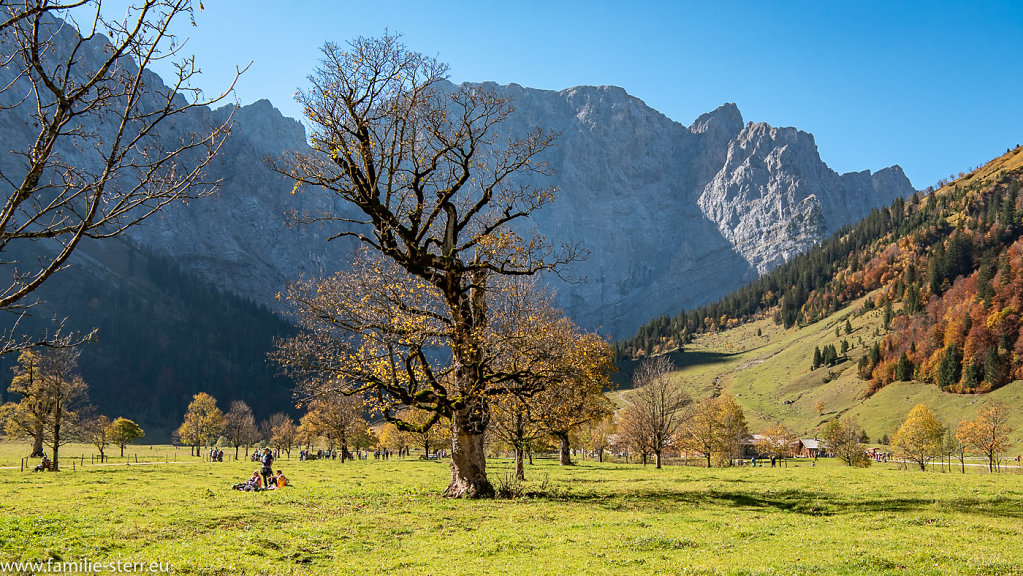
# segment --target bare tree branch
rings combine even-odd
[[[4,142],[6,156],[0,163],[0,186],[5,190],[0,205],[0,266],[8,283],[0,286],[0,310],[25,310],[32,302],[30,295],[64,266],[84,238],[109,238],[118,235],[169,204],[205,196],[215,192],[218,182],[207,179],[206,170],[230,132],[231,117],[214,121],[205,106],[225,100],[234,86],[209,99],[190,84],[199,72],[193,58],[180,55],[181,44],[171,32],[172,22],[192,16],[190,0],[145,0],[130,8],[121,20],[109,19],[102,13],[100,0],[57,2],[26,0],[4,3],[0,11],[0,53],[7,55],[0,73],[0,113],[11,125],[25,124],[27,139]],[[147,67],[163,59],[178,59],[175,76],[166,87]],[[71,10],[91,5],[96,9],[88,26],[78,25]],[[17,348],[9,336],[6,351]]]

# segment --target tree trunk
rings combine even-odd
[[[60,444],[60,431],[61,425],[58,423],[54,425],[53,432],[52,447],[53,451],[52,466],[52,471],[59,471],[59,453],[58,455]]]
[[[564,466],[568,466],[572,465],[568,434],[566,433],[554,433],[553,435],[560,440],[559,461],[560,465]]]
[[[429,459],[429,449],[430,443],[428,438],[424,438],[424,458]]]
[[[658,450],[654,452],[655,458],[655,468],[657,469],[661,469],[662,467],[662,463],[661,452],[662,451]]]
[[[235,458],[236,462],[239,458],[240,447],[241,446],[237,445],[235,447],[236,449]]]
[[[598,462],[601,463],[603,462],[602,458],[603,456],[603,452],[604,452],[603,448],[601,448],[597,450],[598,455]]]
[[[490,498],[494,496],[494,489],[487,477],[484,445],[485,419],[472,415],[473,407],[467,407],[452,412],[452,445],[450,466],[451,472],[451,482],[442,495],[452,498]]]
[[[521,481],[525,481],[524,468],[524,455],[525,449],[521,446],[515,446],[515,479]]]
[[[707,468],[710,468],[711,466],[711,453],[709,452],[706,454]]]
[[[32,452],[30,456],[32,458],[37,458],[43,456],[43,434],[41,429],[38,434],[34,435],[33,440],[33,445]]]

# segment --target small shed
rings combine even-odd
[[[798,456],[808,458],[816,458],[820,452],[823,456],[822,441],[816,438],[800,438],[797,448],[798,448]]]
[[[756,457],[759,458],[763,456],[757,448],[758,441],[762,440],[764,436],[760,434],[754,434],[743,439],[742,444],[744,458]]]

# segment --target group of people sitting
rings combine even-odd
[[[254,491],[273,490],[284,487],[289,485],[289,482],[281,470],[277,470],[277,474],[271,474],[264,477],[258,469],[252,475],[248,481],[234,485],[232,489],[243,491]]]
[[[34,468],[32,472],[48,471],[52,471],[52,461],[48,458],[46,454],[43,454],[41,463]]]
[[[233,489],[244,491],[253,491],[272,490],[288,486],[289,482],[280,469],[274,475],[272,466],[274,458],[269,448],[264,448],[259,454],[262,465],[261,469],[254,471],[252,476],[248,481],[234,485]]]

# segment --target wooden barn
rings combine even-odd
[[[822,447],[823,442],[819,439],[815,438],[800,438],[797,448],[797,453],[799,457],[812,458],[818,457],[818,455],[825,456],[825,452]]]

